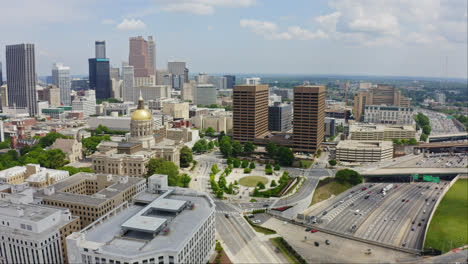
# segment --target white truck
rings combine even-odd
[[[393,188],[393,184],[390,184],[388,185],[382,189],[382,192],[385,192],[383,193],[387,192]]]

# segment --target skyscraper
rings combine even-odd
[[[236,85],[233,89],[233,139],[243,142],[249,141],[253,142],[256,137],[268,132],[268,96],[269,92],[268,85],[264,84],[265,85]]]
[[[3,83],[3,76],[2,67],[2,63],[0,60],[0,87]]]
[[[299,152],[304,152],[315,153],[321,146],[324,136],[325,103],[325,86],[319,86],[303,85],[294,87],[294,99],[293,110],[294,114],[293,119],[293,150]]]
[[[112,85],[110,77],[110,70],[109,59],[101,57],[95,58],[89,58],[89,88],[96,91],[96,98],[102,99],[106,99],[111,97]],[[96,41],[96,56],[105,56],[105,41]]]
[[[135,77],[147,77],[151,75],[154,75],[153,70],[150,66],[150,62],[148,44],[146,40],[141,36],[136,37],[131,37],[129,40],[129,65],[134,66]]]
[[[211,84],[198,84],[196,87],[195,100],[195,104],[198,105],[207,105],[216,104],[216,97],[217,95],[216,90],[216,86],[215,86]]]
[[[275,102],[273,106],[269,106],[268,121],[268,127],[269,131],[281,131],[285,132],[289,131],[292,127],[292,108],[291,104],[283,104],[280,102]]]
[[[129,101],[133,102],[135,101],[134,94],[134,67],[129,65],[127,64],[129,63],[123,63],[122,66],[122,71],[123,87],[122,96],[124,101]]]
[[[151,75],[155,75],[156,73],[156,46],[152,36],[148,36],[148,40],[147,43],[148,47],[149,65],[151,69]]]
[[[110,70],[110,78],[116,80],[116,81],[120,80],[120,69],[118,68],[111,67]]]
[[[227,78],[226,79],[226,83],[227,87],[225,88],[229,89],[232,89],[236,83],[236,77],[233,75],[224,75],[223,77]]]
[[[27,108],[30,116],[35,116],[37,113],[36,86],[35,55],[34,44],[19,44],[15,45],[6,45],[6,62],[8,86],[8,100],[10,106],[16,105],[16,107],[23,107]]]
[[[171,80],[172,88],[177,89],[181,89],[183,85],[183,83],[187,81],[185,75],[187,71],[188,74],[188,70],[186,67],[186,62],[184,61],[168,61],[168,71],[171,76]]]
[[[95,41],[95,58],[104,59],[106,58],[106,54],[105,41],[103,40],[101,41]]]
[[[53,65],[52,72],[52,83],[59,88],[60,88],[60,103],[64,105],[71,105],[71,98],[70,91],[71,87],[70,72],[70,68],[67,66],[65,66],[61,63],[57,63]]]

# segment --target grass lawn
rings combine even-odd
[[[317,188],[314,193],[311,204],[310,205],[314,204],[327,199],[333,195],[337,195],[352,187],[353,186],[349,183],[342,184],[336,181],[332,181],[330,182]]]
[[[279,248],[284,257],[288,260],[288,262],[293,264],[298,263],[300,263],[295,256],[290,253],[284,246],[280,241],[280,237],[275,237],[277,238],[270,238],[270,240],[274,246]]]
[[[239,180],[239,184],[243,186],[250,187],[256,187],[258,183],[259,182],[263,182],[261,183],[267,184],[268,180],[266,177],[260,176],[247,176],[245,177],[244,177]]]
[[[438,207],[431,221],[426,238],[424,246],[426,249],[430,247],[437,249],[445,253],[452,249],[468,244],[468,179],[459,179],[445,195]],[[452,240],[452,248],[449,247]]]
[[[313,163],[313,161],[305,160],[301,160],[300,162],[301,168],[309,168]]]

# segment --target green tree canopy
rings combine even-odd
[[[272,141],[271,141],[267,144],[266,149],[266,150],[269,156],[273,158],[276,156],[278,149],[277,145]]]
[[[168,185],[171,186],[178,186],[179,181],[178,176],[179,172],[178,168],[173,162],[167,161],[163,159],[155,159],[153,158],[148,162],[147,167],[147,177],[148,177],[154,174],[160,174],[167,175],[168,177]]]
[[[192,150],[186,146],[183,146],[180,152],[180,166],[185,168],[190,166],[190,164],[193,160]]]
[[[238,141],[233,141],[232,146],[232,153],[234,157],[236,157],[242,154],[243,150],[243,148],[240,142]]]
[[[97,149],[97,147],[101,141],[110,141],[110,136],[108,135],[104,135],[100,136],[93,136],[86,138],[82,139],[82,144],[86,154],[88,155],[94,153]]]
[[[211,137],[213,137],[215,133],[215,131],[212,127],[208,127],[205,131],[205,135]]]
[[[39,145],[43,148],[49,147],[50,146],[55,142],[57,138],[69,139],[73,138],[54,132],[48,132],[45,137],[40,138],[39,143]]]
[[[363,179],[361,175],[357,172],[353,170],[348,169],[344,169],[338,171],[335,176],[336,180],[341,183],[351,183],[352,185],[356,185],[360,183],[362,183]]]
[[[329,160],[328,162],[331,166],[335,166],[337,163],[337,161],[333,159]]]
[[[248,155],[249,155],[254,152],[257,147],[258,146],[255,146],[252,142],[248,141],[246,143],[245,141],[244,148],[244,153]]]
[[[284,166],[290,166],[294,160],[294,155],[291,149],[283,146],[281,146],[278,150],[278,154],[279,158],[278,159],[280,164]]]

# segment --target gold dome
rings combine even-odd
[[[131,120],[135,120],[139,121],[144,120],[151,120],[152,117],[150,113],[145,109],[138,109],[134,111],[131,116]]]

